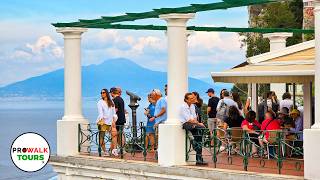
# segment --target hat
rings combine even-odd
[[[293,109],[290,113],[290,115],[295,114],[300,115],[300,113],[297,109]]]
[[[289,112],[288,108],[284,108],[286,107],[283,108],[277,113],[287,115],[289,114]]]
[[[213,94],[215,92],[213,88],[209,88],[206,93],[212,92]]]

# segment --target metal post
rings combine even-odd
[[[282,135],[278,130],[277,135],[278,152],[277,164],[278,168],[278,173],[281,174],[282,164],[281,148],[281,135]]]
[[[122,160],[124,156],[123,155],[123,137],[122,139],[123,133],[123,126],[120,126],[119,130],[119,134],[118,137],[119,135],[120,147],[120,156]]]
[[[296,104],[296,85],[297,84],[293,83],[293,109],[297,109]]]

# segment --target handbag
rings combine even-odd
[[[104,119],[100,119],[97,123],[98,127],[100,125],[104,125],[105,124]]]

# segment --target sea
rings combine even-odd
[[[10,148],[13,141],[21,134],[27,132],[35,132],[41,134],[49,143],[51,151],[51,154],[56,154],[56,122],[63,117],[64,111],[64,105],[63,98],[16,97],[14,98],[0,98],[0,180],[28,179],[37,180],[53,180],[57,179],[57,175],[49,164],[39,171],[30,173],[19,170],[12,162],[10,156]],[[88,119],[90,123],[94,123],[97,118],[97,109],[96,104],[100,97],[83,98],[83,111],[84,117]],[[144,109],[149,103],[143,99],[139,103],[140,105],[137,111],[137,122],[146,122],[146,118],[143,113]],[[129,98],[124,98],[126,104],[126,108],[131,117],[131,109],[127,106],[129,102]]]

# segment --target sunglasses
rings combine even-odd
[[[107,92],[101,92],[101,94],[105,94]]]

